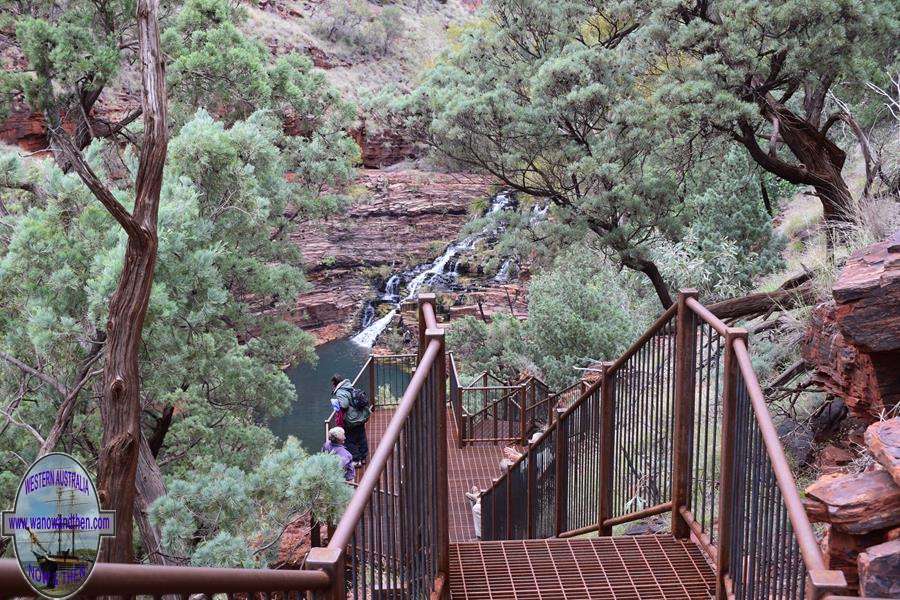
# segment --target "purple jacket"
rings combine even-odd
[[[339,457],[344,473],[344,477],[346,481],[353,481],[355,478],[355,470],[351,453],[342,445],[335,445],[329,440],[322,446],[322,452],[333,454]]]

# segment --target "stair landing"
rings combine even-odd
[[[450,560],[451,599],[459,600],[514,599],[518,600],[631,599],[708,599],[715,591],[715,577],[713,571],[696,545],[667,536],[648,535],[581,539],[561,539],[451,543]]]

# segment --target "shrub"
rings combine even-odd
[[[317,18],[314,23],[315,32],[326,37],[329,41],[342,43],[352,51],[376,57],[383,57],[390,53],[394,44],[402,37],[405,27],[402,8],[391,5],[375,11],[365,0],[338,0],[326,4],[328,11]]]

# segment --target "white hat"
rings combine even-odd
[[[345,439],[345,432],[344,428],[340,427],[334,427],[329,430],[328,434],[329,440],[334,440],[338,439],[343,440]]]

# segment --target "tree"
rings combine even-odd
[[[136,102],[127,107],[123,117],[113,121],[96,113],[95,108],[106,86],[120,75],[124,68],[134,71],[140,57],[140,30],[136,16],[138,4],[135,0],[104,0],[100,2],[79,1],[62,3],[39,0],[7,1],[1,2],[0,27],[5,44],[13,54],[12,68],[0,75],[0,91],[7,96],[21,96],[32,109],[43,113],[50,132],[51,149],[64,170],[71,170],[74,165],[61,137],[51,134],[63,127],[70,132],[69,141],[76,150],[84,150],[95,138],[120,138],[126,135],[125,130],[141,116],[143,107]],[[5,114],[7,106],[3,103],[0,114]]]
[[[529,286],[529,314],[527,320],[521,321],[511,316],[496,316],[489,325],[473,317],[464,318],[450,330],[448,343],[463,365],[476,365],[478,369],[486,369],[502,379],[512,381],[524,371],[541,376],[552,388],[561,389],[579,378],[580,373],[572,368],[586,365],[596,360],[610,360],[616,358],[639,336],[647,322],[638,315],[649,313],[634,291],[634,276],[629,277],[629,272],[617,273],[615,269],[588,247],[578,244],[558,256],[550,268],[534,277]]]
[[[770,2],[741,0],[720,2],[654,2],[634,43],[645,45],[655,58],[646,75],[653,78],[656,96],[669,110],[669,127],[689,127],[704,137],[726,136],[744,148],[758,165],[773,175],[794,184],[812,186],[822,203],[826,222],[832,226],[850,218],[851,194],[842,172],[847,153],[832,134],[835,123],[848,122],[866,151],[867,141],[844,104],[831,101],[838,86],[858,98],[865,90],[863,81],[883,78],[884,68],[893,61],[899,28],[896,3],[889,0],[859,3],[843,0]]]
[[[188,478],[172,480],[167,495],[158,499],[151,510],[153,520],[161,529],[165,547],[176,554],[179,560],[196,566],[263,567],[272,563],[277,556],[278,542],[285,529],[301,515],[309,513],[313,522],[334,523],[340,517],[353,489],[344,481],[337,457],[327,454],[306,455],[294,437],[289,437],[282,447],[267,454],[255,465],[247,470],[217,462],[192,474]]]
[[[303,169],[305,157],[297,138],[285,139],[280,121],[265,111],[227,127],[202,111],[184,125],[170,143],[159,212],[159,257],[140,350],[142,431],[136,509],[142,540],[151,560],[161,534],[146,517],[150,504],[165,492],[156,464],[165,477],[184,477],[218,463],[248,471],[274,448],[275,439],[264,423],[292,403],[296,393],[281,366],[315,359],[312,337],[285,320],[298,293],[306,288],[298,252],[290,240],[291,220],[322,211],[314,202],[316,192],[303,177],[288,182],[286,172]],[[74,174],[64,174],[52,163],[0,156],[0,180],[5,209],[0,250],[0,351],[7,360],[0,369],[0,390],[15,400],[4,409],[11,418],[0,429],[29,430],[30,435],[10,437],[8,430],[0,434],[0,445],[12,470],[16,455],[29,462],[58,429],[58,446],[94,463],[102,426],[90,402],[93,348],[85,343],[103,324],[121,260],[122,236]],[[102,144],[89,146],[86,157],[99,173],[104,163]],[[12,483],[0,495],[13,494]],[[63,405],[72,407],[65,419]]]
[[[233,52],[246,58],[247,72],[258,74],[265,93],[253,95],[253,104],[239,104],[251,82],[245,78],[221,92],[212,108],[227,109],[228,131],[204,113],[191,120],[195,104],[174,75],[176,122],[186,136],[176,136],[161,205],[158,200],[167,133],[155,2],[11,2],[2,26],[26,66],[3,75],[3,91],[19,94],[46,117],[58,169],[3,156],[0,217],[8,227],[2,258],[4,320],[0,385],[12,393],[0,435],[11,427],[31,433],[30,441],[5,437],[3,451],[25,461],[60,444],[94,464],[100,457],[100,485],[105,505],[118,509],[122,539],[108,546],[130,556],[131,501],[150,560],[159,561],[157,538],[145,511],[165,489],[158,463],[171,473],[205,463],[207,452],[196,451],[199,442],[244,467],[272,447],[273,437],[260,421],[284,408],[294,391],[279,369],[284,363],[312,359],[311,338],[279,317],[303,283],[299,258],[286,241],[293,221],[331,212],[341,203],[340,188],[350,176],[357,149],[344,130],[351,111],[307,59],[288,57],[275,60],[228,26],[227,1],[188,0],[180,12],[166,11],[171,23],[166,41],[192,39],[198,42],[176,44],[169,56],[179,69],[186,63],[211,74]],[[144,106],[112,126],[102,127],[94,105],[111,82],[128,89],[131,73],[139,62],[144,78]],[[93,364],[101,359],[126,363],[103,378],[106,391],[95,389]],[[218,45],[206,43],[189,28],[210,29],[210,14],[226,34]],[[112,221],[99,215],[86,194],[93,193],[115,218],[124,236],[109,228]],[[100,420],[84,396],[104,392]],[[286,119],[298,135],[286,139],[281,132]],[[37,409],[35,402],[57,407],[56,416]],[[129,194],[137,196],[132,214],[125,207]],[[154,268],[163,283],[151,286]],[[143,132],[133,121],[144,113]],[[253,112],[266,107],[279,117]],[[96,142],[115,136],[115,145]],[[166,260],[155,263],[158,247]],[[134,186],[127,175],[137,170]],[[140,339],[143,322],[149,334]],[[157,217],[165,227],[157,234]],[[138,161],[129,153],[138,147]]]
[[[106,183],[101,180],[81,152],[90,134],[79,134],[81,126],[90,132],[91,124],[86,114],[80,118],[75,139],[63,128],[63,109],[77,105],[84,114],[91,109],[103,86],[118,65],[105,51],[112,46],[113,21],[130,18],[110,11],[113,7],[104,3],[94,4],[94,14],[86,7],[64,12],[60,19],[33,17],[21,19],[15,34],[33,72],[20,78],[30,104],[44,110],[55,153],[72,169],[128,236],[118,284],[109,301],[109,313],[103,342],[105,358],[100,406],[103,429],[97,474],[101,506],[116,510],[120,524],[113,539],[101,548],[100,560],[129,563],[132,558],[132,519],[139,445],[141,404],[138,359],[139,346],[153,279],[158,247],[157,215],[168,136],[166,117],[167,108],[163,59],[159,43],[158,0],[138,0],[136,7],[137,60],[140,64],[143,136],[131,210],[125,207]],[[87,58],[89,77],[72,80],[73,69],[63,65],[75,57]],[[81,44],[90,44],[98,32],[103,32],[100,52],[93,53]],[[97,28],[87,24],[92,15],[104,23]]]
[[[412,96],[401,100],[396,110],[415,135],[457,164],[491,174],[513,189],[558,205],[560,217],[586,226],[596,233],[621,264],[647,275],[664,307],[673,302],[665,281],[647,251],[647,243],[661,232],[671,234],[678,228],[678,215],[684,194],[684,174],[693,159],[690,150],[671,160],[675,149],[693,143],[662,127],[640,79],[635,76],[644,58],[643,53],[621,45],[636,28],[644,9],[627,12],[617,3],[557,1],[543,2],[502,0],[491,4],[486,24],[464,32],[457,47],[427,75],[426,80]]]

